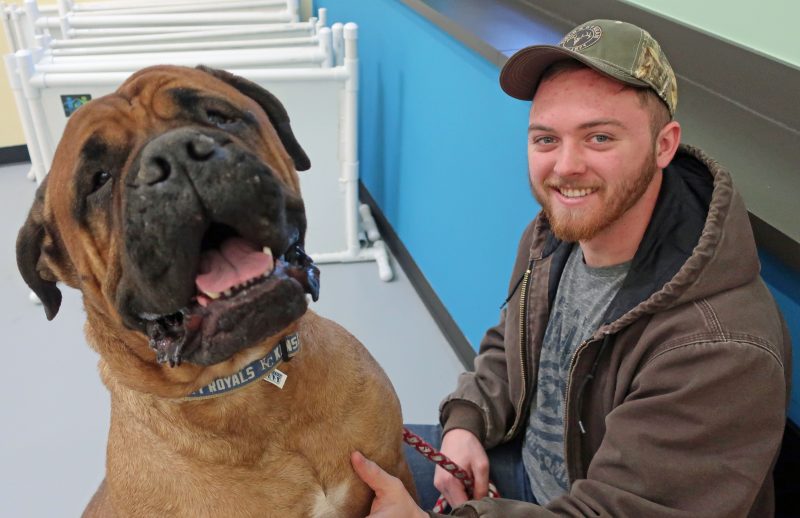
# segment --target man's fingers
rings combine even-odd
[[[374,462],[366,458],[359,451],[354,451],[351,455],[351,463],[356,474],[378,495],[387,491],[394,485],[396,478],[390,475]]]
[[[477,500],[488,496],[488,481],[479,481],[477,478],[474,483],[472,499]]]
[[[434,481],[434,485],[442,494],[452,507],[457,507],[469,499],[466,493],[463,483],[449,473],[438,467],[437,467]]]
[[[375,499],[373,500],[369,517],[394,518],[428,517],[426,513],[419,508],[401,481],[383,470],[379,465],[363,456],[360,452],[355,451],[351,453],[351,463],[355,472],[375,493]]]
[[[474,480],[473,493],[472,498],[477,500],[486,497],[488,494],[489,472],[489,467],[487,463],[475,463],[473,474]]]
[[[468,473],[474,480],[473,492],[470,498],[477,499],[488,495],[489,461],[481,442],[475,434],[467,430],[457,428],[449,431],[443,436],[441,451]],[[434,484],[445,496],[453,506],[459,505],[467,500],[467,494],[462,482],[437,466]]]
[[[452,508],[458,507],[467,501],[469,498],[463,485],[458,479],[451,477],[454,480],[450,483],[446,484],[445,489],[442,493]]]
[[[351,463],[355,472],[359,477],[364,482],[375,491],[381,486],[381,468],[373,462],[365,457],[358,450],[351,453]]]

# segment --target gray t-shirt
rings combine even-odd
[[[525,434],[522,452],[523,462],[529,477],[533,494],[540,505],[544,505],[553,499],[569,491],[569,483],[564,460],[564,430],[563,411],[566,383],[572,358],[579,344],[593,335],[600,326],[603,315],[622,284],[629,270],[630,262],[608,267],[593,268],[585,264],[580,246],[574,245],[562,275],[543,340],[535,399],[532,404],[529,422]]]

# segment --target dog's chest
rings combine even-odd
[[[342,516],[342,512],[347,501],[347,497],[349,488],[349,483],[345,480],[327,491],[327,492],[320,489],[319,493],[314,496],[310,517],[313,518],[334,518]]]

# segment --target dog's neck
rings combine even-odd
[[[238,391],[251,383],[260,379],[275,384],[281,389],[286,378],[285,374],[277,369],[281,363],[290,361],[300,350],[300,340],[298,334],[294,333],[284,337],[263,357],[255,360],[242,368],[238,371],[229,375],[216,378],[206,385],[186,396],[183,400],[198,400],[219,397]]]
[[[301,322],[308,318],[308,313],[283,330],[279,335],[268,338],[259,344],[236,353],[227,360],[211,366],[203,366],[185,363],[175,368],[155,362],[155,354],[149,345],[147,338],[140,333],[128,330],[116,322],[111,322],[87,308],[87,324],[85,328],[88,341],[101,357],[99,368],[104,383],[112,392],[132,390],[146,396],[152,396],[169,400],[180,400],[221,378],[234,376],[254,362],[260,362],[279,348],[276,354],[280,354],[280,342],[288,336],[299,333]]]
[[[167,450],[182,458],[202,459],[211,464],[235,465],[252,463],[254,459],[260,458],[273,446],[268,439],[277,427],[283,426],[304,413],[285,411],[296,403],[301,393],[307,407],[316,408],[322,403],[309,397],[305,390],[311,380],[316,380],[331,361],[330,355],[319,355],[320,349],[325,350],[325,343],[320,347],[313,341],[315,322],[320,318],[309,311],[287,331],[297,335],[303,343],[303,351],[287,364],[281,364],[281,368],[289,378],[283,389],[266,382],[251,383],[239,390],[227,392],[225,396],[189,400],[184,397],[192,390],[197,389],[197,383],[183,393],[181,397],[163,397],[152,392],[143,392],[121,384],[105,373],[103,377],[111,393],[112,416],[109,443],[124,449],[135,448],[139,457],[156,459]],[[277,346],[276,337],[248,351],[247,362],[259,361]],[[238,372],[239,368],[247,363],[240,362],[226,371],[219,371],[217,375],[207,381]],[[135,421],[140,434],[135,443],[129,442],[128,428]],[[101,372],[108,367],[101,360]],[[250,437],[248,441],[242,442],[241,437]],[[287,344],[287,350],[296,348]],[[257,419],[247,418],[257,414]]]

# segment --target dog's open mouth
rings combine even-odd
[[[198,274],[195,279],[196,294],[187,306],[174,313],[166,315],[144,314],[145,329],[159,362],[175,366],[184,361],[202,365],[211,365],[229,358],[232,354],[276,333],[290,324],[305,312],[307,304],[305,294],[310,294],[315,302],[319,295],[319,271],[296,239],[280,256],[275,257],[270,247],[258,245],[240,236],[229,226],[213,223],[203,238]]]

